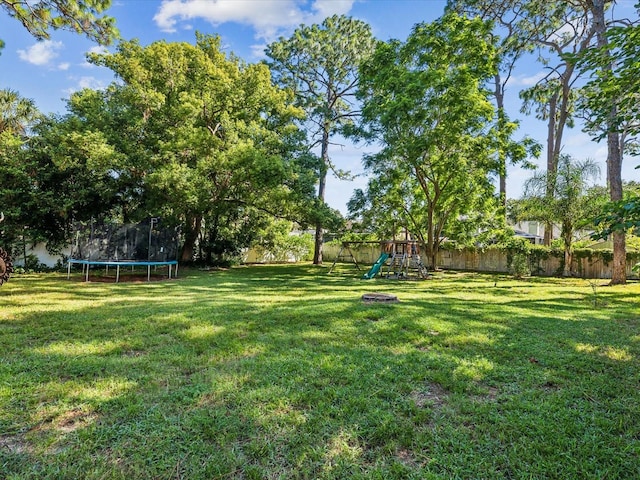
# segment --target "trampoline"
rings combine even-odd
[[[104,266],[108,269],[109,266],[116,266],[116,273],[115,282],[119,283],[121,266],[129,266],[133,267],[138,266],[147,266],[147,281],[150,281],[151,275],[151,267],[166,266],[168,267],[168,278],[171,279],[173,267],[175,267],[173,278],[177,278],[178,274],[178,260],[164,261],[97,261],[87,260],[69,259],[68,264],[68,274],[67,279],[70,279],[72,264],[78,264],[83,266],[83,276],[85,277],[85,281],[89,282],[89,274],[90,266]]]
[[[115,280],[116,284],[121,280],[121,267],[129,267],[133,270],[137,267],[146,267],[146,273],[147,281],[151,281],[151,273],[152,267],[167,267],[168,279],[177,278],[178,272],[179,228],[158,228],[159,218],[153,217],[147,221],[139,224],[131,224],[99,223],[93,222],[76,225],[76,240],[69,259],[67,269],[67,278],[70,279],[73,265],[81,265],[84,278],[88,283],[91,267],[104,267],[108,275],[109,267],[115,267],[116,273]]]

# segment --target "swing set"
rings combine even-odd
[[[377,242],[343,242],[340,250],[328,272],[330,275],[338,261],[342,261],[346,258],[350,259],[355,265],[358,270],[361,270],[353,251],[352,247],[367,244],[379,244],[381,252],[379,257],[370,269],[363,275],[362,279],[372,279],[379,275],[389,279],[425,279],[429,277],[428,270],[420,255],[420,246],[418,241],[406,239],[407,240],[396,240]]]

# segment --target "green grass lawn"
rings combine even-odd
[[[226,271],[181,271],[178,281],[143,283],[86,283],[57,274],[16,276],[0,288],[0,479],[193,479],[232,478],[491,479],[621,479],[640,478],[640,284],[593,288],[586,280],[540,279],[513,280],[507,277],[462,273],[442,273],[427,281],[359,280],[358,272],[346,264],[329,276],[325,269],[306,265],[237,268]],[[399,304],[362,304],[360,295],[376,291],[397,294]]]

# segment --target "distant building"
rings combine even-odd
[[[526,239],[527,240],[531,243],[533,244],[540,245],[544,244],[544,238],[541,236],[523,231],[518,229],[514,229],[515,235],[515,236]]]
[[[521,221],[511,226],[514,228],[516,236],[525,238],[534,244],[541,245],[544,243],[544,233],[545,227],[544,223],[537,221]],[[574,232],[574,240],[580,240],[589,237],[592,231],[579,230]],[[553,224],[553,232],[552,234],[554,240],[560,238],[561,231],[560,226]]]

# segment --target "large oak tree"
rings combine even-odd
[[[197,239],[205,232],[200,243],[220,244],[220,229],[236,222],[242,222],[250,215],[249,210],[264,210],[284,216],[299,195],[304,173],[299,170],[294,148],[300,132],[292,121],[303,113],[291,104],[291,94],[272,85],[269,68],[263,64],[246,64],[237,58],[221,51],[219,37],[198,35],[196,44],[156,42],[144,47],[134,41],[120,43],[116,53],[91,56],[91,62],[111,68],[119,79],[104,93],[87,92],[73,100],[75,112],[86,119],[93,128],[111,132],[110,142],[119,144],[119,150],[127,156],[128,168],[121,174],[130,176],[133,196],[137,185],[142,197],[137,201],[151,213],[183,224],[184,242],[182,260],[192,260]]]

